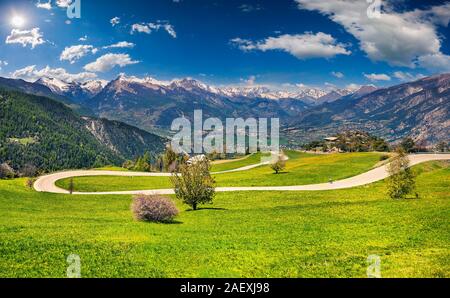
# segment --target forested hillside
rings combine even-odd
[[[121,164],[124,159],[131,159],[147,150],[155,154],[162,150],[165,140],[132,127],[115,125],[121,127],[120,132],[117,137],[110,137],[105,144],[100,137],[87,128],[92,123],[92,119],[82,118],[65,105],[49,98],[31,95],[15,91],[10,91],[0,88],[0,163],[6,162],[14,168],[19,169],[25,165],[31,164],[42,170],[49,171],[71,168],[79,168],[97,166],[109,164]],[[108,125],[108,135],[115,136],[114,126]],[[146,136],[143,143],[142,137],[136,135],[136,131]],[[145,143],[151,139],[151,144]],[[133,145],[138,140],[138,146]]]
[[[0,88],[11,91],[16,91],[21,92],[32,95],[40,96],[44,96],[52,99],[62,103],[67,106],[81,115],[93,115],[93,112],[88,108],[77,103],[66,97],[59,95],[55,93],[50,89],[46,86],[40,84],[32,83],[22,80],[18,79],[14,79],[4,78],[0,77]]]

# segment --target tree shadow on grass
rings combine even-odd
[[[150,221],[139,221],[146,224],[150,224],[167,225],[174,225],[183,224],[183,222],[177,220],[173,220],[171,221],[164,221],[160,222]]]
[[[173,221],[163,222],[160,224],[169,225],[174,225],[183,224],[183,222],[176,220],[171,220]]]
[[[225,211],[229,209],[222,208],[206,207],[200,207],[202,208],[197,208],[197,210],[193,210],[192,208],[185,211],[190,212],[198,211],[207,210],[223,211]]]

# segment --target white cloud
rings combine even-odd
[[[104,72],[108,71],[112,69],[116,66],[123,67],[130,65],[139,63],[139,61],[133,61],[128,54],[113,54],[109,53],[99,57],[96,61],[86,65],[84,68],[86,71],[95,72]]]
[[[164,25],[163,26],[163,27],[169,35],[170,35],[174,38],[178,37],[177,36],[176,32],[174,28],[171,24],[166,24]]]
[[[147,24],[133,24],[132,26],[131,33],[133,34],[134,32],[145,33],[150,34],[152,30],[151,29]]]
[[[88,40],[88,36],[86,35],[82,36],[84,37],[79,38],[79,41],[87,41]]]
[[[256,79],[257,77],[254,75],[252,75],[247,78],[248,79],[242,79],[241,77],[241,81],[245,83],[246,85],[251,86],[255,85]]]
[[[173,26],[170,23],[158,21],[155,23],[142,23],[138,24],[138,23],[132,25],[130,34],[134,34],[135,32],[142,33],[150,34],[154,31],[157,31],[161,29],[165,30],[166,32],[174,38],[178,37],[177,36],[176,32]]]
[[[358,90],[363,86],[358,84],[352,83],[350,84],[348,84],[345,88],[349,90],[354,91]]]
[[[94,79],[98,76],[95,73],[85,72],[74,74],[69,73],[63,68],[51,68],[48,66],[40,70],[36,69],[36,65],[32,65],[15,71],[11,74],[12,78],[18,78],[23,79],[27,81],[33,82],[37,80],[42,77],[55,78],[68,82],[83,82],[89,80]]]
[[[436,53],[438,54],[433,54],[421,56],[418,60],[420,65],[425,68],[429,69],[433,71],[437,71],[450,72],[450,56],[440,53]]]
[[[30,30],[28,30],[12,29],[11,33],[6,39],[6,44],[20,44],[24,47],[28,46],[26,45],[31,45],[32,50],[33,49],[38,45],[44,44],[45,40],[43,39],[43,35],[40,31],[40,28],[34,28]]]
[[[56,0],[56,5],[61,8],[65,8],[69,7],[72,3],[72,0]]]
[[[386,74],[377,74],[374,73],[370,74],[364,74],[364,76],[368,79],[372,81],[390,81],[391,79],[391,77]]]
[[[0,69],[1,71],[3,66],[7,66],[9,64],[7,63],[9,62],[5,61],[0,60]]]
[[[43,2],[43,3],[39,1],[36,3],[36,7],[38,8],[47,9],[45,10],[50,10],[52,9],[51,0],[47,1],[49,2]]]
[[[124,41],[122,41],[108,46],[104,46],[103,49],[118,48],[134,48],[136,44]]]
[[[119,24],[120,24],[121,20],[119,17],[115,17],[111,19],[110,22],[113,27],[114,27]]]
[[[299,59],[318,58],[330,58],[340,54],[345,55],[349,55],[352,53],[347,50],[345,45],[337,42],[331,35],[320,32],[316,34],[308,33],[297,35],[291,35],[287,34],[276,37],[269,37],[261,41],[256,42],[239,38],[236,38],[230,41],[244,51],[259,50],[263,51],[274,50],[279,50],[287,52]]]
[[[420,74],[414,75],[408,72],[397,71],[393,73],[393,76],[401,81],[414,81],[426,77],[422,74]]]
[[[439,6],[435,6],[427,10],[416,10],[409,12],[395,12],[393,8],[388,1],[383,1],[383,10],[380,18],[369,18],[367,12],[369,5],[366,1],[338,0],[333,1],[311,0],[296,0],[300,8],[313,11],[318,11],[335,22],[341,25],[360,42],[360,47],[372,61],[384,61],[396,66],[404,66],[414,68],[417,64],[417,59],[423,56],[440,54],[441,40],[437,32],[436,25],[442,25],[447,26],[450,18],[450,3]]]
[[[331,74],[337,78],[343,78],[345,75],[341,72],[334,72],[334,70]]]
[[[262,10],[262,7],[259,5],[254,5],[256,6],[249,4],[242,4],[239,8],[241,11],[246,13],[256,11]]]
[[[68,61],[72,64],[76,62],[78,60],[90,53],[94,54],[99,50],[90,45],[76,45],[74,46],[66,47],[60,56],[60,61]]]

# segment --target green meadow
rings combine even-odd
[[[81,256],[81,277],[366,277],[367,257],[374,254],[381,257],[381,273],[383,277],[450,277],[450,224],[449,220],[450,196],[450,162],[431,162],[414,167],[420,199],[396,201],[388,198],[383,180],[368,186],[336,191],[306,192],[241,192],[217,194],[213,205],[207,205],[196,212],[174,199],[181,213],[172,224],[143,223],[135,221],[130,210],[132,196],[78,196],[38,193],[25,186],[25,179],[0,180],[0,277],[65,277],[68,264],[65,259],[72,253]],[[367,161],[365,165],[340,164],[338,156],[333,168],[327,168],[327,157],[315,167],[304,159],[314,160],[314,156],[302,156],[286,170],[297,175],[296,180],[307,183],[312,180],[319,182],[333,173],[334,178],[344,177],[371,168],[377,159],[363,153],[360,158]],[[325,178],[302,178],[300,173],[311,174],[323,171]],[[265,177],[267,169],[259,168],[254,173],[255,177]],[[303,160],[306,165],[300,170]]]
[[[286,169],[281,174],[274,174],[274,171],[267,165],[262,166],[245,171],[217,174],[213,175],[218,187],[225,186],[280,186],[301,185],[317,183],[324,183],[354,176],[367,171],[374,167],[379,161],[381,153],[357,153],[322,155],[307,154],[294,151],[288,151],[289,160],[286,163]],[[130,177],[108,176],[89,176],[85,177],[77,177],[73,178],[75,191],[86,192],[117,191],[155,189],[163,189],[172,187],[169,177]],[[261,162],[261,154],[255,154],[243,160],[217,165],[212,168],[214,172],[234,169],[253,164],[257,164]],[[56,185],[65,189],[69,188],[70,179],[66,179],[57,181]]]

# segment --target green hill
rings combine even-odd
[[[110,164],[118,165],[125,159],[130,159],[147,151],[156,154],[163,150],[165,139],[127,125],[102,119],[95,119],[82,117],[65,105],[50,98],[32,95],[0,88],[0,163],[7,162],[14,168],[18,169],[26,164],[32,164],[42,170],[52,171],[70,168],[79,168],[105,165]]]

